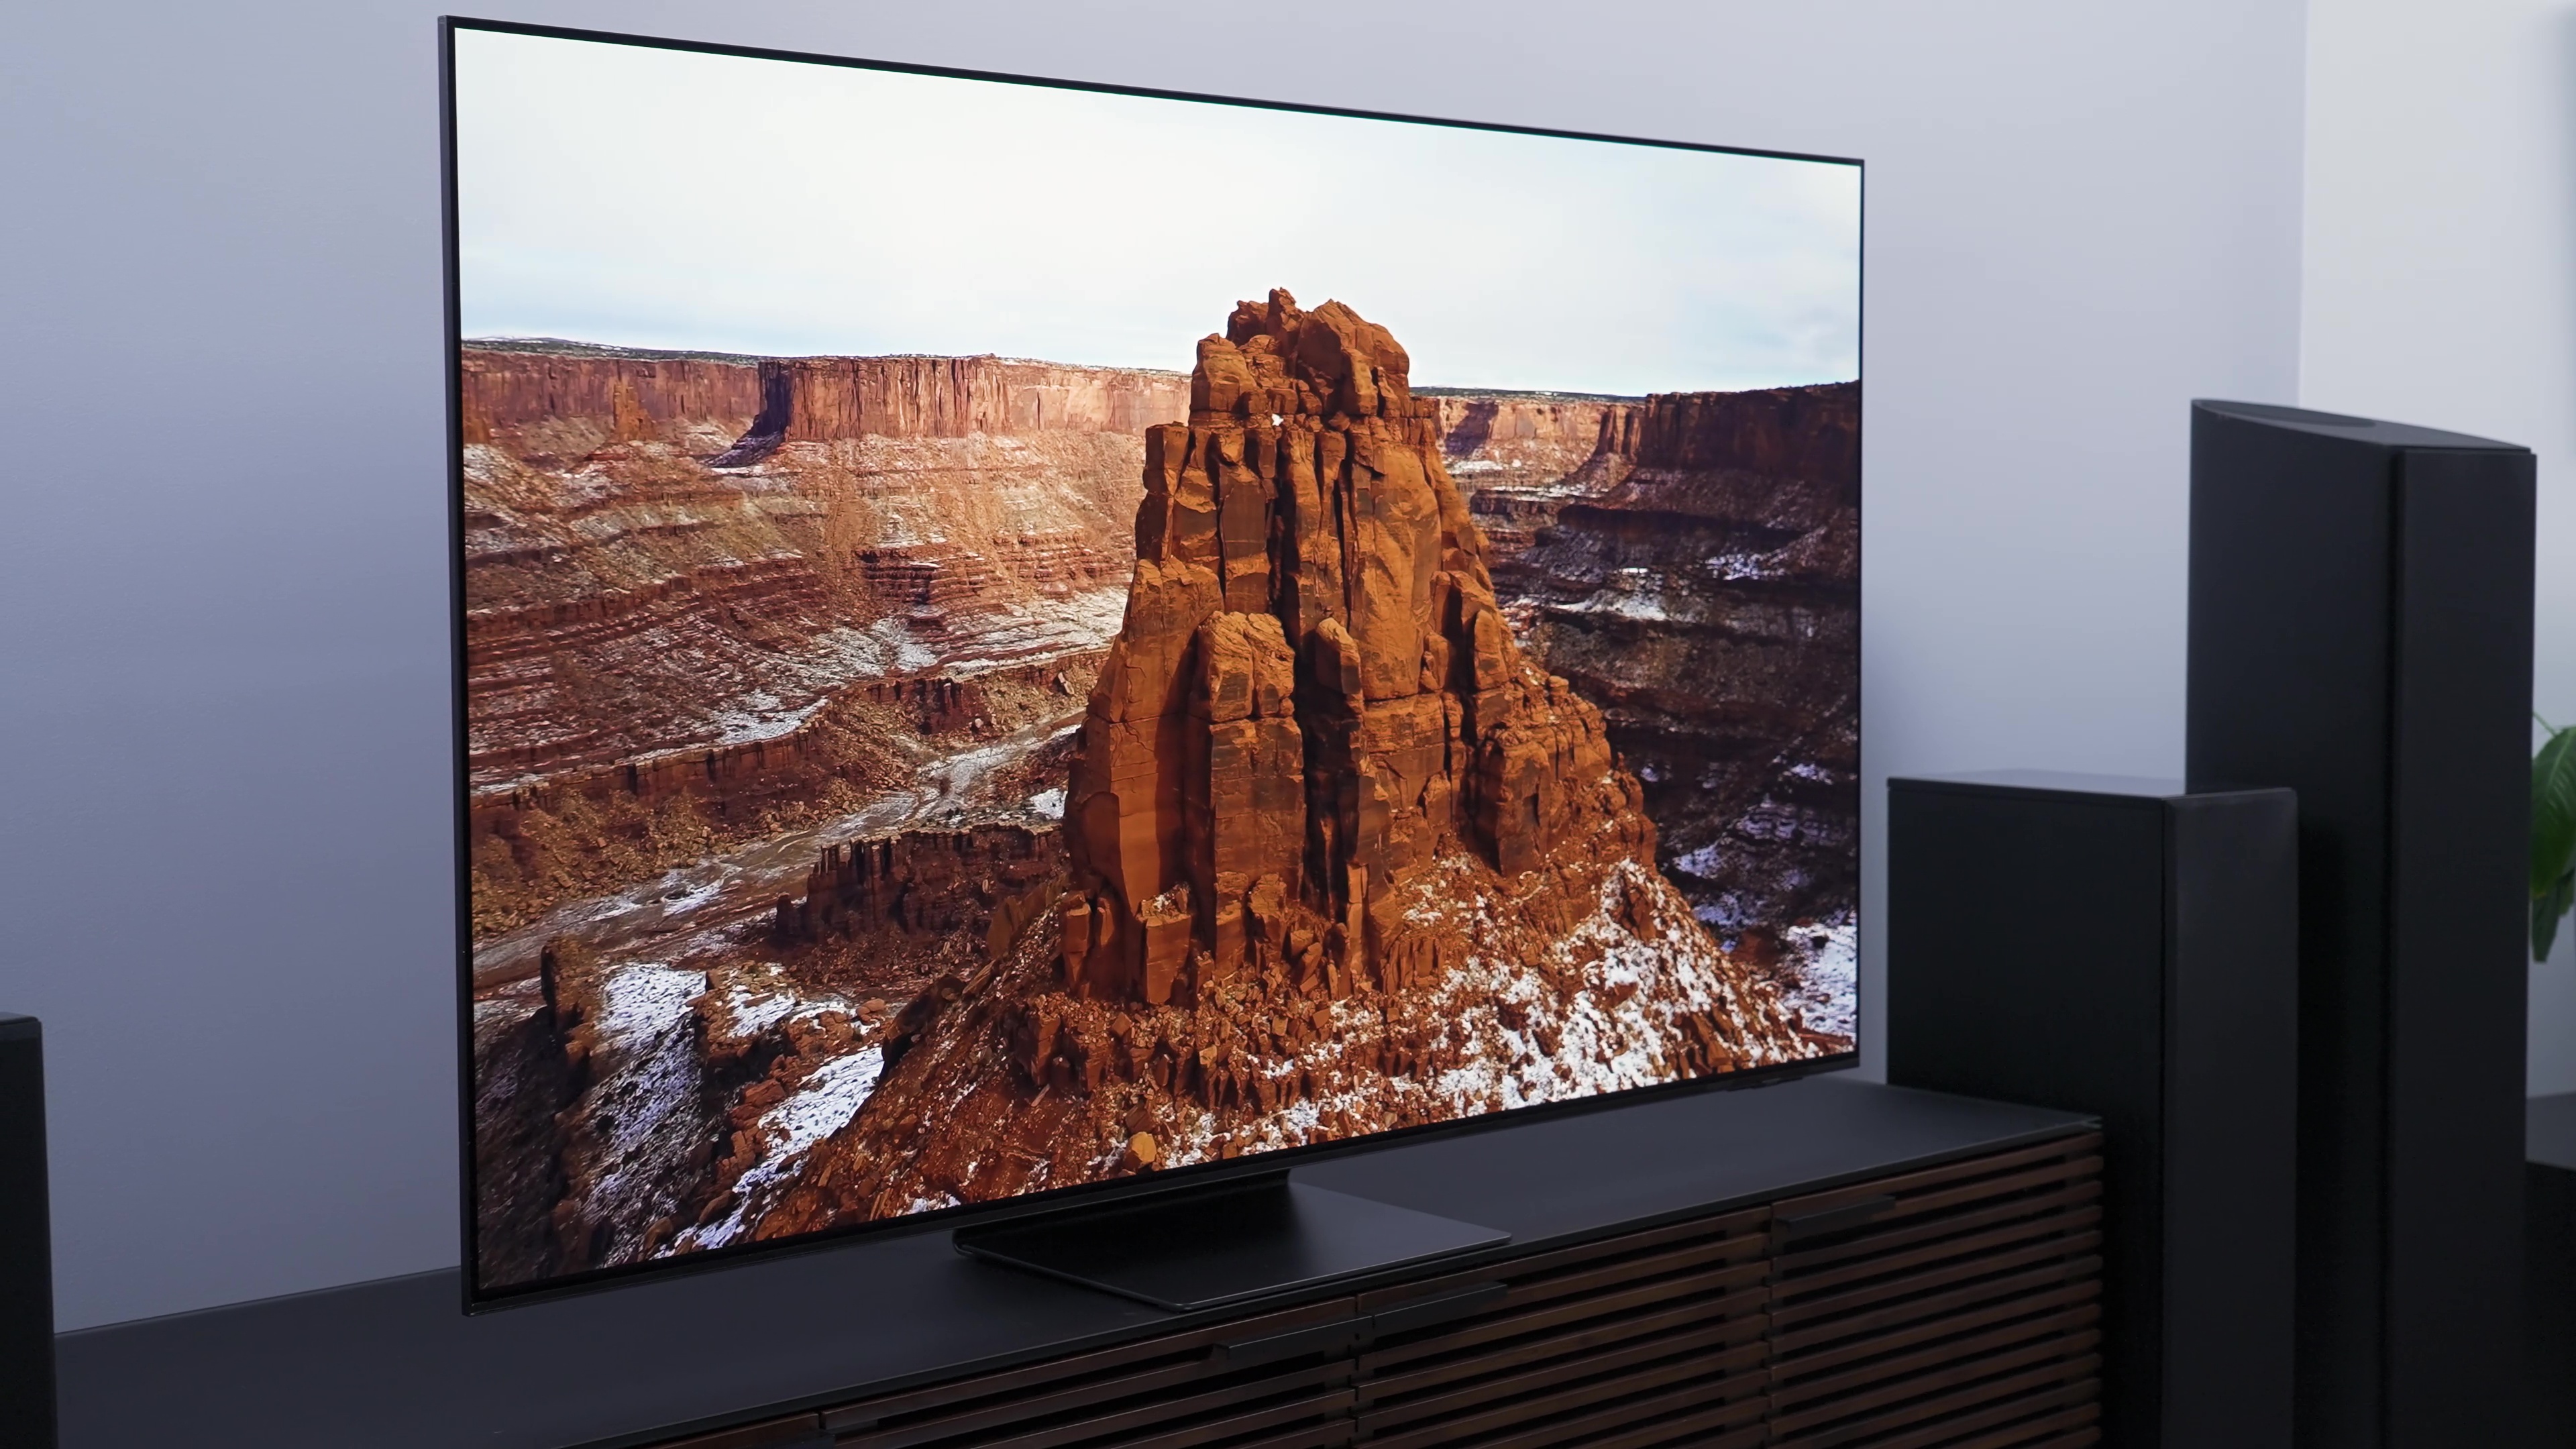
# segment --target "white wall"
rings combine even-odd
[[[2559,724],[2576,723],[2576,383],[2576,6],[2565,0],[2309,0],[2306,193],[2300,398],[2308,406],[2398,419],[2520,442],[2538,452],[2540,485],[2535,695],[2539,713]],[[2576,931],[2564,931],[2551,961],[2533,970],[2529,1078],[2533,1093],[2576,1091]]]
[[[432,5],[425,0],[26,6],[0,51],[0,432],[9,456],[0,551],[0,755],[14,766],[0,833],[0,1008],[41,1014],[49,1031],[61,1321],[86,1325],[453,1263],[456,1227],[439,274]],[[1886,773],[2015,765],[2177,774],[2180,763],[2186,398],[2287,399],[2296,383],[2301,31],[2300,0],[2192,0],[2114,7],[2017,0],[1538,4],[1330,0],[1254,9],[1172,0],[942,4],[520,0],[510,18],[1363,107],[1867,157],[1867,729],[1872,829]],[[743,205],[719,177],[671,175],[671,206]],[[1386,244],[1437,248],[1442,223],[1425,217]],[[1140,245],[1224,246],[1177,228]]]

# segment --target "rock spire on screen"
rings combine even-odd
[[[1134,577],[1124,626],[1093,692],[1072,779],[1068,843],[1077,894],[1066,902],[1065,987],[1077,995],[1167,1004],[1205,982],[1283,969],[1341,995],[1433,976],[1462,944],[1407,920],[1397,886],[1443,855],[1469,851],[1507,877],[1543,865],[1554,842],[1653,864],[1653,837],[1632,778],[1613,766],[1599,712],[1523,660],[1497,607],[1482,539],[1440,457],[1436,407],[1409,394],[1407,354],[1387,332],[1337,301],[1308,312],[1276,290],[1199,343],[1189,422],[1149,428]]]

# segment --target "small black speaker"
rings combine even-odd
[[[0,1424],[9,1430],[0,1443],[50,1449],[57,1441],[49,1219],[41,1033],[35,1018],[0,1014]]]
[[[2508,1442],[2515,1431],[2522,1238],[2535,460],[2524,448],[2463,435],[2286,408],[2201,401],[2193,410],[2185,775],[2194,789],[2289,786],[2301,809],[2299,1438],[2311,1449],[2429,1449]]]
[[[2174,783],[2030,772],[1889,781],[1886,1027],[1888,1079],[1894,1084],[2097,1113],[2104,1127],[2103,1442],[2115,1448],[2286,1449],[2293,1437],[2296,880],[2296,799],[2285,789],[2190,795]]]

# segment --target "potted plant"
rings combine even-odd
[[[2535,719],[2546,736],[2533,760],[2531,856],[2531,951],[2534,962],[2545,960],[2554,942],[2560,920],[2576,902],[2576,725],[2557,729],[2535,714]]]

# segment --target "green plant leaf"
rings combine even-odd
[[[2546,961],[2553,945],[2559,921],[2576,902],[2576,870],[2556,881],[2548,891],[2534,896],[2531,913],[2531,940],[2532,958],[2535,963]]]
[[[2535,898],[2548,894],[2576,863],[2576,725],[2556,731],[2542,746],[2533,760],[2530,889]]]

